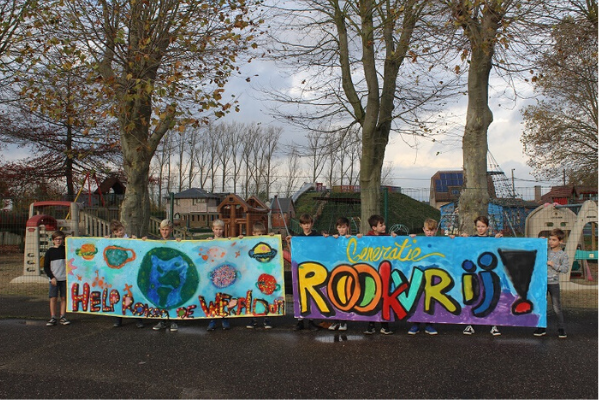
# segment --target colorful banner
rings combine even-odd
[[[67,311],[126,317],[189,319],[224,317],[280,316],[285,314],[285,296],[281,236],[254,236],[241,239],[222,239],[198,241],[166,241],[96,238],[67,238],[66,245],[68,298]]]
[[[546,327],[547,243],[544,239],[499,238],[397,237],[368,237],[357,238],[293,237],[291,249],[295,316],[305,318],[365,321],[398,321],[499,325],[539,327]]]

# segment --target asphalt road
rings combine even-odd
[[[568,339],[558,339],[552,312],[549,312],[548,336],[535,338],[530,328],[503,327],[501,337],[493,337],[483,326],[471,337],[462,335],[462,326],[437,324],[439,335],[429,336],[423,333],[409,337],[406,323],[391,324],[394,335],[363,335],[364,323],[351,323],[345,334],[326,331],[293,331],[294,319],[290,316],[272,319],[274,330],[245,329],[245,319],[232,319],[232,330],[206,332],[207,321],[182,322],[178,332],[152,331],[150,321],[144,329],[137,329],[133,321],[126,319],[122,328],[112,328],[112,318],[69,313],[72,324],[68,326],[45,327],[48,299],[0,296],[0,397],[7,398],[598,398],[598,315],[596,311],[566,312]]]

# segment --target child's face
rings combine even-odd
[[[59,247],[63,244],[64,240],[64,237],[60,236],[58,236],[52,239],[53,241],[54,247]]]
[[[560,247],[560,241],[558,237],[556,236],[549,236],[548,240],[548,244],[551,249],[555,249]]]
[[[224,227],[222,226],[213,226],[212,229],[213,233],[215,238],[222,238],[224,234]]]
[[[381,235],[386,233],[386,226],[384,222],[378,222],[377,226],[373,227],[373,230],[376,235]]]
[[[165,228],[160,228],[160,232],[161,236],[163,239],[167,239],[170,238],[172,233],[173,229],[169,227],[163,227]]]
[[[343,224],[341,225],[337,225],[336,228],[340,236],[345,236],[350,234],[349,232],[350,230],[348,225],[347,224]]]
[[[423,232],[426,234],[424,235],[430,237],[435,236],[436,232],[436,230],[435,229],[431,229],[426,226],[423,227]]]
[[[306,234],[310,233],[312,231],[313,223],[314,222],[305,222],[307,223],[302,223],[300,224],[302,229],[304,230],[302,231]]]
[[[477,235],[480,236],[487,236],[488,225],[480,221],[477,221],[476,225]]]
[[[259,236],[267,234],[264,231],[260,230],[254,230],[252,233],[253,236]]]
[[[123,238],[125,235],[125,229],[122,227],[118,228],[117,227],[114,231],[113,229],[113,235],[118,238]]]

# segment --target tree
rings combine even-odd
[[[596,186],[598,181],[598,33],[597,2],[573,0],[568,3],[571,7],[570,14],[558,22],[552,32],[552,48],[541,54],[537,61],[538,72],[534,81],[536,92],[544,96],[535,104],[522,109],[525,126],[522,140],[524,151],[529,157],[528,165],[532,167],[539,178],[554,179],[565,170],[571,184]]]
[[[308,0],[300,3],[305,6],[296,10],[286,10],[286,25],[294,30],[278,39],[280,47],[274,50],[278,57],[282,55],[293,64],[295,74],[303,73],[306,78],[295,92],[297,96],[281,93],[270,96],[285,104],[304,107],[309,104],[315,107],[301,114],[294,109],[284,116],[286,121],[296,123],[308,129],[315,129],[312,125],[327,122],[334,131],[357,124],[361,127],[362,147],[360,165],[361,211],[362,231],[368,230],[368,219],[371,214],[379,214],[381,175],[384,158],[391,131],[428,134],[427,118],[418,118],[418,114],[424,112],[441,98],[440,91],[449,83],[433,78],[432,69],[437,65],[445,69],[444,64],[417,61],[446,52],[445,46],[434,47],[428,41],[435,37],[429,30],[429,25],[422,22],[427,10],[432,12],[438,6],[433,2],[417,0],[373,1]],[[294,31],[301,42],[294,42]],[[415,38],[419,39],[421,46],[414,44]],[[289,15],[297,15],[297,22]],[[400,74],[402,65],[406,69]]]
[[[147,229],[149,217],[149,201],[148,182],[150,162],[163,136],[171,129],[184,130],[186,125],[206,122],[211,118],[222,116],[231,110],[232,104],[222,101],[224,86],[232,72],[236,71],[236,59],[252,42],[255,26],[249,15],[251,3],[237,0],[208,2],[197,0],[167,0],[145,1],[124,0],[119,2],[104,0],[50,1],[42,19],[54,22],[53,31],[68,36],[71,43],[76,43],[75,51],[90,68],[90,78],[102,86],[102,102],[111,101],[111,111],[118,121],[125,174],[127,178],[127,189],[120,216],[129,233],[143,237]]]

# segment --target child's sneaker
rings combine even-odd
[[[216,322],[213,320],[211,320],[208,325],[207,330],[208,331],[214,331],[216,327]]]
[[[157,331],[162,329],[166,329],[167,327],[167,326],[166,322],[162,321],[159,322],[159,323],[154,326],[153,327],[152,329]]]
[[[474,328],[473,329],[472,325],[468,325],[463,331],[463,334],[467,335],[471,335],[475,333]]]
[[[534,331],[533,335],[537,337],[540,337],[546,335],[546,329],[544,328],[538,328]]]
[[[500,336],[501,334],[501,333],[497,327],[496,326],[492,326],[492,329],[491,327],[490,333],[494,336]]]
[[[408,333],[410,335],[416,335],[419,331],[419,325],[417,324],[413,324],[409,330]]]
[[[330,325],[328,329],[332,331],[334,331],[338,329],[339,329],[340,325],[341,324],[336,322],[331,325]]]
[[[246,326],[247,329],[255,329],[253,328],[257,327],[257,324],[256,319],[253,318]]]
[[[177,323],[173,322],[171,322],[169,330],[171,331],[169,332],[176,332],[178,331],[178,327]]]
[[[229,330],[230,328],[230,324],[228,320],[227,319],[223,319],[222,322],[222,329],[225,330]]]
[[[347,329],[347,324],[342,322],[341,324],[340,322],[340,325],[338,329],[340,331],[346,331]]]
[[[559,333],[558,337],[562,339],[568,338],[567,337],[567,335],[565,330],[563,329],[559,329]]]
[[[303,319],[299,319],[297,322],[296,326],[295,326],[294,330],[296,330],[296,331],[305,329],[304,323]]]
[[[56,317],[52,317],[46,324],[46,326],[53,326],[57,325],[57,321]]]
[[[65,316],[61,316],[59,321],[61,325],[69,325],[71,323]]]
[[[265,318],[263,325],[264,325],[264,329],[272,329],[272,326],[269,320]]]
[[[438,333],[432,325],[426,325],[425,330],[426,333],[430,335],[437,335]]]
[[[137,322],[136,320],[136,326],[139,330],[140,329],[144,328],[144,323],[142,321],[138,320]]]
[[[368,335],[371,335],[375,333],[376,332],[374,323],[369,323],[367,330],[364,333]]]
[[[383,327],[380,329],[380,333],[385,335],[389,335],[393,334],[393,330],[392,332],[389,328]]]

